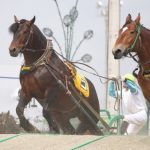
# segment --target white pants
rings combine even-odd
[[[127,129],[127,134],[130,135],[135,135],[141,130],[144,125],[144,124],[139,125],[133,124],[129,124],[128,128]]]
[[[145,110],[143,110],[141,111],[133,114],[125,115],[124,117],[124,121],[126,121],[130,124],[129,125],[127,129],[128,136],[129,135],[133,135],[137,134],[140,130],[145,124],[147,120],[147,114]]]

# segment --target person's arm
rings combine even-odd
[[[113,81],[112,80],[109,84],[108,91],[109,95],[115,98],[116,98],[115,87],[115,82]]]
[[[128,87],[131,92],[131,93],[136,94],[138,93],[138,86],[134,83],[131,81],[127,80],[126,83]]]

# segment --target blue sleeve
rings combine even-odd
[[[138,93],[138,86],[134,83],[131,81],[127,80],[126,83],[131,92],[131,93],[136,94]]]
[[[115,85],[114,81],[111,81],[108,87],[108,91],[109,95],[115,98],[116,98],[115,89]]]

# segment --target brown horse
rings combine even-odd
[[[60,80],[66,87],[68,87],[72,94],[80,105],[84,108],[97,124],[98,119],[89,111],[85,105],[81,102],[79,97],[83,97],[80,92],[70,86],[73,84],[72,75],[69,69],[64,63],[58,56],[51,46],[51,42],[48,41],[36,25],[34,25],[35,17],[29,21],[24,19],[18,20],[15,16],[15,23],[12,24],[9,29],[13,34],[13,39],[10,45],[9,50],[11,56],[16,57],[20,53],[22,53],[24,57],[24,64],[21,68],[20,75],[21,90],[20,93],[20,99],[16,109],[17,114],[20,120],[20,124],[25,130],[31,132],[38,130],[32,125],[29,122],[24,116],[24,109],[26,105],[30,102],[33,97],[43,106],[43,115],[48,122],[50,129],[58,133],[62,130],[64,134],[84,134],[88,130],[92,134],[99,134],[97,130],[86,115],[82,112],[72,100],[70,94],[69,96],[66,92],[59,84]],[[92,83],[87,79],[89,85],[90,93],[89,97],[85,98],[88,103],[92,106],[97,113],[100,111],[98,98],[97,97],[96,91]],[[78,117],[80,121],[79,127],[75,130],[71,124],[70,119],[74,117]]]
[[[118,38],[117,39],[114,46],[113,50],[113,54],[115,59],[120,59],[124,56],[126,57],[128,53],[139,65],[139,71],[137,76],[138,82],[142,89],[144,95],[146,99],[150,102],[150,30],[144,27],[140,24],[140,13],[134,21],[132,19],[130,14],[129,14],[126,19],[126,21],[122,28],[120,29]],[[136,56],[131,53],[133,52],[137,54],[138,60],[134,57]]]

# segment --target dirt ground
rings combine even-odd
[[[105,137],[100,136],[82,135],[83,136],[73,135],[61,135],[41,134],[21,134],[17,135],[5,134],[0,134],[0,150],[75,150],[79,149],[84,150],[150,150],[150,136],[103,136]]]

